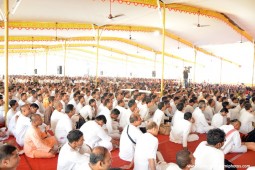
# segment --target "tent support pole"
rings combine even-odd
[[[165,19],[166,15],[165,12],[166,14],[165,5],[163,2],[163,11],[162,24],[163,22],[162,33],[163,33],[162,36],[162,70],[161,85],[161,96],[163,96],[164,84],[164,66],[165,62],[164,64],[165,46]]]
[[[99,51],[99,26],[97,29],[96,42],[97,42],[96,53],[96,88],[98,84],[98,65]]]
[[[254,56],[253,61],[253,66],[252,79],[252,88],[254,84],[254,74],[255,60],[255,40],[253,40]]]
[[[193,81],[195,84],[196,80],[196,72],[197,58],[197,51],[194,47],[194,56],[195,54],[194,60],[195,58],[194,65],[194,70]]]
[[[64,50],[64,78],[66,75],[66,56],[67,58],[66,51],[66,41],[65,39]]]
[[[47,71],[48,67],[48,53],[49,49],[47,47],[46,50],[46,75],[48,75],[48,69]]]
[[[222,61],[222,57],[221,60],[219,61],[221,61],[220,74],[220,84],[222,84],[222,63],[223,65]]]
[[[4,107],[5,111],[4,113],[5,121],[5,126],[6,124],[6,118],[7,118],[6,114],[8,111],[8,80],[8,54],[9,38],[9,27],[8,29],[9,21],[9,0],[5,0],[4,3],[5,14],[4,23],[4,32],[5,30],[4,37],[4,48],[5,64],[5,79],[4,83],[5,91],[4,99],[5,103]]]

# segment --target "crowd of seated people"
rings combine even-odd
[[[200,163],[211,160],[203,160],[203,152],[215,154],[221,160],[207,165],[212,165],[212,169],[224,169],[224,154],[236,152],[247,152],[247,150],[255,150],[254,128],[255,116],[255,90],[242,85],[223,85],[203,83],[199,84],[195,83],[184,89],[176,80],[165,80],[163,94],[160,94],[160,79],[130,78],[116,78],[104,77],[95,82],[93,77],[68,77],[46,76],[9,76],[8,101],[4,101],[4,84],[0,81],[0,123],[5,124],[7,128],[2,128],[0,134],[0,140],[5,140],[10,134],[14,136],[18,145],[24,148],[25,155],[32,158],[52,158],[59,152],[58,163],[58,169],[81,169],[86,168],[94,169],[98,166],[110,167],[110,159],[107,155],[114,149],[119,148],[119,158],[130,163],[120,168],[127,169],[168,169],[172,167],[200,169],[204,168]],[[186,156],[184,165],[169,163],[158,163],[158,133],[169,135],[169,141],[183,145],[184,151],[176,155]],[[188,142],[198,140],[201,133],[207,133],[207,140],[200,144],[194,153],[195,161],[191,152],[184,152],[189,149]],[[171,126],[168,134],[160,132],[166,123]],[[100,158],[101,163],[99,165],[95,155],[103,153],[107,158]],[[9,110],[5,113],[3,105],[8,102]],[[71,151],[70,158],[61,155]],[[214,137],[218,140],[209,139]],[[241,132],[243,139],[239,136]]]

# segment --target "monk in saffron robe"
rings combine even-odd
[[[45,130],[45,132],[42,132],[39,127],[41,124],[42,126],[42,119],[40,115],[35,114],[31,116],[31,120],[32,126],[27,130],[24,141],[24,151],[26,155],[27,156],[31,158],[50,158],[55,157],[56,151],[57,150],[53,148],[57,148],[57,141],[55,137],[50,135],[47,131],[49,130],[49,129],[48,125]]]

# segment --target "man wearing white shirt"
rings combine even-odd
[[[121,135],[120,140],[119,157],[123,160],[130,162],[132,162],[125,168],[130,169],[131,169],[133,165],[134,161],[133,161],[135,150],[137,139],[143,134],[138,127],[139,126],[140,126],[142,120],[141,120],[140,116],[133,114],[130,117],[130,124],[125,127]]]
[[[239,103],[235,108],[231,109],[229,109],[230,113],[231,111],[230,120],[238,119],[240,116],[240,112],[244,106],[245,99],[240,99]]]
[[[240,116],[239,121],[241,122],[241,126],[239,131],[244,134],[248,134],[250,132],[254,129],[253,125],[253,121],[254,123],[255,121],[254,113],[252,111],[252,107],[250,103],[246,103],[244,107],[245,109]]]
[[[204,101],[200,101],[198,105],[198,106],[193,113],[193,117],[195,121],[196,132],[201,133],[207,133],[209,130],[214,128],[213,126],[209,126],[209,125],[206,120],[204,115],[203,112],[205,109],[206,105]]]
[[[79,101],[76,108],[76,112],[79,113],[79,111],[83,108],[85,104],[85,100],[83,95],[79,95],[78,97],[78,101]]]
[[[169,138],[171,139],[169,140],[175,143],[178,143],[183,145],[183,148],[187,148],[187,142],[190,142],[198,140],[199,138],[197,134],[191,134],[192,132],[192,122],[193,124],[192,114],[190,112],[186,112],[184,115],[184,119],[183,119],[178,122],[173,126],[172,127]]]
[[[65,143],[61,149],[58,157],[57,170],[74,170],[89,169],[88,162],[89,164],[89,151],[84,151],[82,147],[84,143],[84,137],[82,132],[78,130],[73,130],[69,132],[67,136],[68,142]]]
[[[222,150],[220,148],[224,145],[225,137],[225,132],[219,129],[211,129],[213,130],[209,130],[207,134],[207,141],[204,141],[199,144],[196,149],[194,153],[194,157],[196,158],[195,163],[195,167],[191,169],[193,170],[223,170],[225,169],[224,164],[224,154]]]
[[[178,103],[176,108],[178,109],[176,110],[172,119],[172,126],[174,126],[174,125],[179,123],[180,121],[184,119],[184,103]]]
[[[103,146],[107,148],[110,152],[113,148],[113,144],[117,144],[117,142],[110,137],[104,130],[102,127],[103,125],[107,123],[106,119],[104,115],[99,115],[93,120],[89,121],[82,125],[82,126],[80,129],[83,133],[86,140],[85,143],[91,147],[92,148],[96,147],[97,146]]]
[[[16,124],[15,131],[14,136],[15,134],[16,141],[20,146],[24,146],[24,138],[27,130],[31,125],[30,119],[29,117],[31,113],[30,108],[28,104],[26,104],[21,107],[21,113],[18,118]]]
[[[121,120],[122,115],[124,115],[127,110],[126,108],[125,110],[125,104],[124,100],[120,100],[119,99],[118,104],[115,108],[119,110],[120,112],[120,116],[119,114],[118,120]]]
[[[215,113],[218,113],[222,108],[222,96],[218,95],[220,96],[217,96],[217,100],[215,104]]]
[[[75,113],[75,109],[73,105],[72,104],[68,104],[65,109],[66,113],[63,115],[61,117],[57,123],[56,126],[55,131],[55,135],[59,144],[63,144],[62,145],[66,143],[67,139],[66,137],[68,133],[72,130],[73,130],[73,126],[71,118]]]
[[[97,113],[96,112],[97,109],[96,104],[96,103],[95,99],[90,99],[89,104],[84,106],[79,112],[82,117],[86,120],[92,120],[93,117],[94,119]]]
[[[89,100],[93,98],[92,97],[90,94],[91,93],[90,90],[86,90],[86,92],[84,96],[86,105],[90,104],[89,103]]]
[[[4,116],[5,118],[4,104],[5,103],[3,99],[3,95],[0,95],[0,124],[4,124],[5,121]]]
[[[151,122],[147,124],[147,133],[142,134],[137,140],[136,145],[134,157],[134,170],[156,170],[156,155],[158,147],[158,140],[156,137],[158,134],[158,130],[159,128],[155,122]]]
[[[218,128],[222,126],[222,125],[226,125],[227,123],[227,119],[228,109],[226,108],[222,108],[220,112],[215,114],[212,119],[211,125],[215,127],[216,128]]]
[[[76,109],[78,101],[78,97],[80,94],[80,92],[75,92],[72,99],[68,102],[68,104],[72,104],[74,107]]]
[[[185,114],[187,112],[193,113],[194,111],[193,104],[194,106],[194,100],[192,99],[190,99],[188,104],[186,106],[184,110]]]
[[[19,107],[23,106],[23,105],[27,104],[27,94],[26,93],[22,93],[21,96],[20,100],[18,101]]]
[[[40,113],[44,114],[45,110],[45,109],[43,105],[43,98],[41,94],[38,94],[37,96],[37,100],[33,103],[36,103],[39,107],[39,111]]]
[[[226,136],[226,140],[224,144],[221,149],[223,150],[224,154],[231,153],[242,153],[247,152],[247,146],[242,144],[242,143],[238,129],[239,131],[241,124],[241,122],[236,119],[231,121],[230,125],[224,125],[219,128],[221,129],[225,132]]]
[[[203,112],[207,121],[210,122],[211,122],[213,117],[215,113],[214,109],[215,105],[215,101],[213,99],[209,99],[208,102],[208,104]]]
[[[60,98],[61,96],[61,100],[60,101],[62,105],[62,109],[61,112],[65,113],[65,107],[69,100],[69,98],[68,94],[63,92],[62,94],[61,92]]]
[[[60,101],[56,101],[58,102],[55,102],[54,107],[55,105],[55,109],[52,114],[50,120],[51,128],[54,133],[55,131],[55,130],[57,123],[59,120],[64,114],[63,112],[62,114],[63,107],[62,103]]]
[[[37,94],[36,90],[32,90],[31,92],[31,96],[27,99],[27,102],[31,104],[35,102],[37,99]]]
[[[152,103],[150,98],[149,97],[145,97],[142,102],[142,106],[141,104],[139,108],[139,113],[141,117],[141,119],[144,121],[148,121],[151,117],[152,119],[152,115],[150,115],[149,110],[149,109],[152,105],[154,103]]]
[[[173,102],[170,102],[170,106],[172,107],[172,115],[174,115],[177,109],[176,106],[179,102],[180,100],[180,98],[176,96],[175,98],[174,96]]]
[[[129,107],[125,113],[126,114],[121,115],[120,122],[120,127],[124,128],[124,127],[130,123],[129,119],[131,114],[136,113],[134,114],[139,114],[139,108],[138,110],[137,105],[134,99],[131,99],[130,101],[129,99],[128,106]]]
[[[153,121],[157,123],[158,127],[160,127],[160,124],[164,124],[164,118],[165,116],[164,111],[166,110],[166,106],[164,102],[160,102],[158,105],[158,108],[155,112],[153,116]]]
[[[123,97],[122,93],[118,92],[116,93],[115,94],[115,100],[113,102],[113,108],[114,108],[118,105],[118,101],[123,100],[124,96]]]

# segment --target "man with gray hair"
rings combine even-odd
[[[206,133],[211,129],[215,128],[214,127],[209,125],[206,119],[204,114],[203,113],[204,109],[205,111],[206,105],[204,100],[201,100],[198,105],[198,109],[197,107],[193,113],[193,117],[195,121],[196,131],[196,132],[201,133]]]
[[[100,146],[94,147],[91,153],[90,156],[89,166],[91,170],[109,170],[111,166],[112,161],[111,156],[111,154],[107,148]]]

